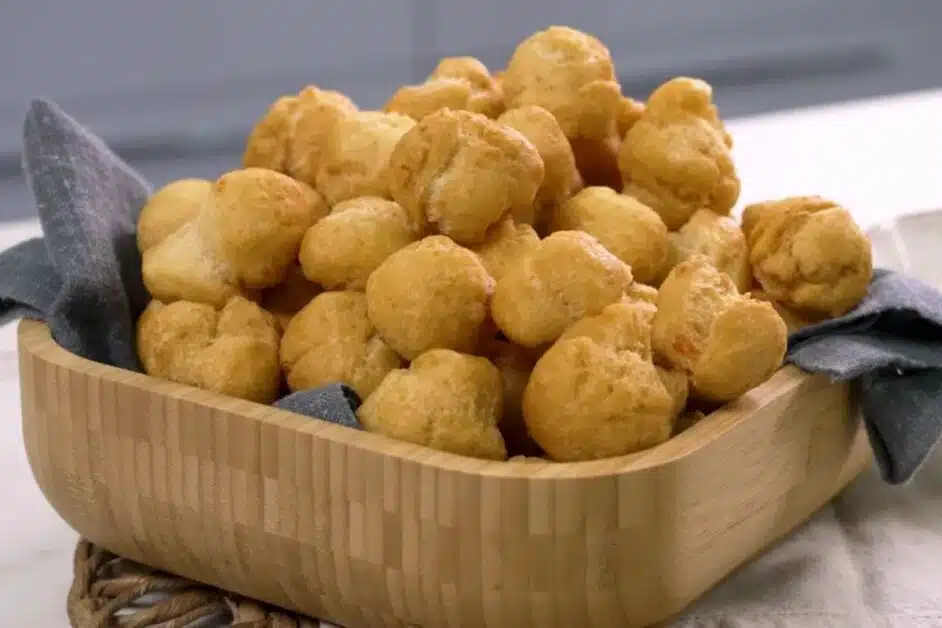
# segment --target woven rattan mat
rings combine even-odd
[[[235,628],[319,628],[321,622],[286,613],[176,576],[154,570],[114,555],[82,539],[78,544],[74,558],[74,580],[67,599],[68,615],[73,628],[187,628],[229,626]]]

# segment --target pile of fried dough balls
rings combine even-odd
[[[554,26],[525,38],[499,74],[470,57],[444,58],[423,84],[401,87],[380,111],[362,111],[345,95],[311,86],[275,101],[249,134],[243,166],[212,181],[189,179],[171,183],[153,195],[139,218],[144,283],[153,299],[139,321],[138,353],[148,374],[266,404],[283,394],[343,381],[363,400],[356,413],[364,428],[400,440],[477,458],[540,457],[555,461],[583,461],[637,452],[665,442],[685,423],[765,382],[782,365],[788,329],[847,313],[865,296],[872,273],[870,244],[846,209],[821,197],[797,196],[747,206],[740,223],[729,216],[741,193],[728,134],[713,103],[711,87],[700,79],[678,77],[663,83],[642,103],[622,95],[610,54],[600,40],[571,28]]]

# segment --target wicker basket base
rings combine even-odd
[[[74,557],[74,578],[67,600],[67,611],[72,628],[204,628],[228,626],[234,628],[320,628],[321,622],[274,609],[182,578],[148,568],[110,553],[84,540],[79,540]]]

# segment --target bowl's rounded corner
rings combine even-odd
[[[114,547],[117,532],[109,522],[104,502],[96,498],[93,478],[66,469],[50,460],[43,452],[55,444],[48,442],[51,438],[39,418],[23,412],[23,427],[27,464],[38,489],[54,512],[74,531],[81,537],[104,547]]]

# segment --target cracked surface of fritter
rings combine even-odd
[[[872,250],[868,238],[856,223],[848,210],[834,202],[820,197],[809,196],[788,198],[750,205],[744,209],[743,227],[749,248],[749,256],[754,276],[771,298],[788,307],[818,319],[843,315],[855,307],[866,294],[873,274]]]
[[[367,430],[407,442],[474,458],[505,460],[507,455],[506,447],[498,427],[503,411],[503,383],[500,371],[488,359],[437,348],[424,353],[413,360],[409,367],[392,371],[357,411],[358,419]]]
[[[672,368],[689,373],[692,396],[705,400],[723,402],[735,399],[768,379],[783,363],[787,340],[787,330],[784,321],[770,304],[739,293],[729,276],[717,270],[706,256],[695,255],[673,268],[658,290],[657,307],[652,330],[652,345],[657,357]]]
[[[370,318],[387,344],[406,359],[413,359],[424,352],[438,348],[474,354],[493,328],[490,321],[489,306],[495,283],[476,254],[441,235],[432,235],[407,246],[392,254],[370,275],[366,285],[366,296]]]
[[[585,316],[597,314],[608,305],[620,299],[632,282],[631,268],[606,249],[592,236],[580,231],[558,231],[543,239],[535,252],[507,272],[497,284],[491,306],[494,321],[507,338],[524,347],[535,348],[554,341],[571,325]]]
[[[731,154],[731,139],[720,121],[712,97],[712,87],[702,80],[681,77],[668,80],[651,94],[640,117],[629,129],[620,148],[619,163],[625,184],[624,192],[637,198],[660,214],[670,231],[678,230],[698,209],[708,209],[722,215],[728,215],[739,197],[740,183]]]
[[[379,336],[368,316],[366,298],[363,293],[351,291],[332,291],[321,293],[295,315],[285,330],[280,346],[280,358],[289,388],[294,392],[336,383],[345,383],[356,391],[361,400],[368,398],[389,372],[401,366],[404,361]]]
[[[179,301],[169,304],[151,301],[137,322],[137,350],[145,372],[153,376],[235,397],[266,404],[274,402],[279,392],[281,372],[278,362],[279,331],[274,317],[257,305],[237,295],[228,301],[220,311],[208,304]]]
[[[536,148],[519,132],[479,114],[442,109],[424,118],[406,133],[394,149],[390,158],[390,189],[392,198],[404,206],[418,231],[430,228],[465,245],[479,244],[484,238],[489,228],[507,215],[530,212],[544,177],[543,162]]]

